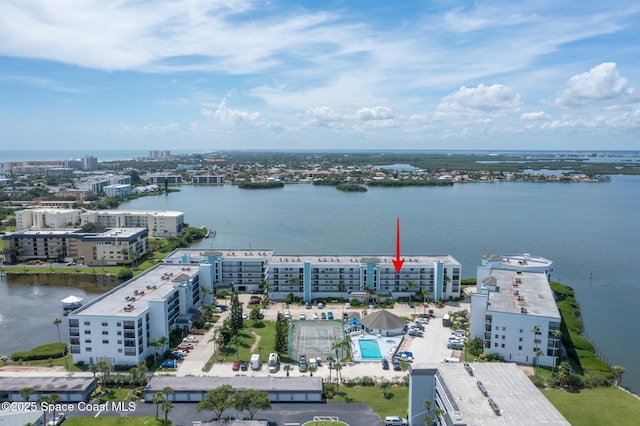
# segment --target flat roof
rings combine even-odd
[[[150,269],[91,301],[72,313],[69,317],[89,315],[106,316],[137,317],[143,311],[147,309],[149,302],[156,301],[162,301],[173,291],[175,287],[195,277],[199,272],[197,267],[180,264],[159,264]],[[133,309],[128,308],[133,305]]]
[[[474,375],[470,374],[462,363],[443,363],[437,366],[437,372],[443,381],[465,424],[471,425],[516,424],[525,424],[566,425],[570,424],[514,363],[473,363],[469,365]],[[434,365],[427,365],[423,364],[411,366],[411,374],[421,374],[421,369],[433,371]],[[493,400],[499,409],[500,415],[493,410],[489,403],[489,399]],[[478,382],[482,384],[488,396],[484,395],[480,390]],[[452,418],[456,418],[456,413],[450,413]]]
[[[501,312],[534,315],[548,317],[560,318],[560,316],[553,293],[546,276],[543,272],[524,272],[496,269],[492,269],[489,277],[495,278],[496,285],[499,287],[499,291],[490,291],[488,297],[489,304],[487,311]]]
[[[546,268],[553,264],[552,260],[540,256],[536,256],[526,253],[522,254],[511,254],[505,255],[487,254],[482,257],[493,262],[499,261],[505,268]]]
[[[108,239],[127,238],[135,236],[140,233],[147,231],[147,228],[108,228],[104,232],[96,234],[89,235],[85,238]]]
[[[53,228],[28,228],[26,229],[20,230],[6,234],[5,237],[8,236],[10,237],[18,235],[23,236],[43,236],[58,237],[62,237],[70,235],[81,237],[85,234],[80,228],[63,229]]]
[[[185,213],[180,211],[158,210],[97,210],[96,213],[100,215],[112,215],[116,216],[123,215],[136,215],[159,216],[165,216],[169,217],[174,216],[181,216]]]
[[[89,376],[69,376],[65,377],[53,376],[38,376],[27,375],[23,376],[0,376],[0,390],[8,392],[18,392],[24,388],[32,388],[37,392],[70,392],[74,391],[79,392],[86,390],[96,379]]]
[[[209,250],[205,249],[177,249],[168,256],[167,259],[178,259],[184,256],[189,256],[194,259],[203,258],[208,255],[212,255],[224,257],[225,259],[234,258],[246,259],[259,257],[266,258],[275,266],[280,263],[291,264],[302,264],[307,262],[315,264],[320,263],[324,263],[340,265],[349,264],[360,265],[361,263],[374,262],[385,264],[392,264],[393,257],[388,255],[275,255],[273,249],[213,249]],[[419,264],[430,264],[439,261],[449,265],[455,265],[460,266],[460,263],[450,255],[441,255],[425,256],[422,255],[418,256],[404,256],[405,262],[403,267],[411,267],[412,263]]]
[[[153,376],[145,388],[145,392],[161,392],[163,388],[169,386],[177,392],[195,392],[202,391],[206,392],[225,384],[229,384],[235,389],[254,389],[269,392],[323,392],[322,377],[243,377],[239,376],[229,377],[197,376],[180,377],[174,376]]]

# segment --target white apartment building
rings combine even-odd
[[[148,246],[148,230],[143,228],[108,229],[100,233],[86,233],[78,228],[53,229],[49,228],[30,228],[2,235],[5,247],[12,253],[15,260],[36,259],[54,259],[77,258],[85,265],[104,265],[129,264],[147,252]]]
[[[91,211],[81,214],[81,224],[89,223],[87,222],[99,223],[108,228],[144,227],[148,229],[150,237],[173,237],[182,235],[184,231],[184,213],[177,211],[141,211],[107,210],[101,211]]]
[[[77,188],[83,190],[90,190],[97,194],[104,192],[104,187],[111,185],[124,185],[131,184],[131,176],[127,175],[103,175],[101,176],[94,176],[88,177],[77,183]]]
[[[391,257],[379,256],[275,256],[272,250],[206,250],[178,249],[169,255],[164,261],[172,263],[194,264],[209,263],[213,264],[216,283],[219,288],[228,288],[241,292],[257,290],[262,281],[268,282],[270,298],[281,300],[290,294],[308,301],[319,298],[330,297],[339,297],[348,298],[350,294],[356,293],[361,294],[367,290],[382,297],[405,298],[424,290],[426,299],[446,300],[460,297],[461,292],[460,287],[461,265],[452,256],[413,256],[405,257],[405,262],[399,274],[395,270]]]
[[[154,354],[155,348],[149,345],[150,339],[168,338],[171,326],[189,328],[195,317],[194,312],[201,303],[201,281],[211,282],[210,265],[194,266],[160,264],[102,295],[68,315],[70,338],[70,349],[75,363],[82,362],[90,365],[104,360],[108,365],[135,365]],[[159,353],[165,352],[166,348],[158,349]]]
[[[18,230],[30,228],[64,228],[76,226],[82,221],[80,217],[81,211],[78,209],[64,209],[42,208],[35,208],[16,211],[16,226]]]
[[[534,365],[555,366],[560,345],[560,338],[559,334],[561,318],[545,271],[533,272],[529,271],[525,272],[517,268],[511,269],[500,269],[478,266],[477,289],[471,300],[470,338],[481,338],[484,342],[485,353],[496,353],[503,357],[505,361]]]
[[[131,189],[132,189],[130,184],[115,184],[113,185],[109,185],[104,187],[103,189],[107,197],[117,197],[126,198],[131,195]]]

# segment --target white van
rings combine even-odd
[[[460,363],[460,359],[456,358],[446,358],[441,362],[446,363]]]
[[[261,362],[260,361],[260,355],[258,354],[253,354],[251,355],[250,364],[250,368],[254,370],[256,370],[260,369]]]
[[[270,373],[274,373],[277,371],[278,367],[278,357],[277,353],[270,353],[269,356],[268,364],[268,368]]]

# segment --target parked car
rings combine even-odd
[[[252,296],[248,303],[250,305],[256,305],[261,303],[261,299],[259,298],[255,298]]]
[[[247,371],[249,366],[248,362],[244,361],[243,360],[240,364],[240,370],[243,371]]]
[[[309,369],[308,368],[306,356],[307,355],[301,354],[299,358],[299,371],[301,372],[305,372]]]
[[[59,413],[52,419],[47,422],[47,426],[58,426],[64,422],[66,418],[64,413]]]
[[[408,302],[408,307],[412,309],[416,307],[415,306],[413,302],[411,301]]]
[[[460,350],[464,347],[463,343],[459,342],[449,342],[447,346],[448,349],[456,350]]]
[[[250,293],[253,295],[262,294],[262,291],[260,290],[252,290]]]
[[[351,309],[351,306],[349,302],[345,303],[345,309]]]
[[[324,306],[323,303],[322,304],[321,302],[317,304],[317,308],[319,309],[323,309]]]
[[[286,311],[285,314],[285,319],[290,320],[291,320],[291,313],[288,311]]]
[[[400,351],[399,353],[398,351],[396,355],[397,357],[408,358],[408,357],[413,358],[413,353],[410,351]]]
[[[322,320],[326,320],[327,318],[327,316],[325,312],[322,312],[320,317]]]
[[[306,314],[304,312],[300,312],[299,317],[300,320],[306,320]]]
[[[191,328],[189,332],[190,334],[195,335],[204,335],[205,333],[205,331],[200,329],[195,328]]]
[[[384,370],[388,370],[389,368],[389,363],[387,359],[385,358],[386,359],[382,359],[382,367]]]
[[[306,303],[305,308],[308,309],[312,309],[312,307],[310,303]]]
[[[239,371],[240,369],[240,364],[241,364],[239,360],[237,360],[233,362],[232,366],[232,370],[235,371]]]
[[[313,314],[313,318],[314,320],[318,320],[319,318],[318,314],[314,312]]]
[[[173,359],[168,359],[164,361],[163,361],[161,365],[162,368],[176,368],[177,366],[177,361]]]
[[[334,318],[333,312],[332,311],[328,311],[330,312],[327,312],[327,317],[329,320],[333,320]]]
[[[408,333],[408,335],[416,337],[423,337],[424,335],[424,333],[422,331],[413,329],[410,329]]]
[[[385,419],[385,426],[407,426],[408,423],[406,418],[402,418],[398,416],[387,416]]]
[[[183,342],[190,343],[198,343],[199,341],[197,337],[193,336],[188,336],[183,339]]]

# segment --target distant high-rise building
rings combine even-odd
[[[93,171],[98,169],[98,159],[95,157],[88,155],[82,158],[82,170],[87,171]]]
[[[165,158],[171,157],[171,154],[169,150],[150,150],[149,153],[150,158],[154,159]]]

